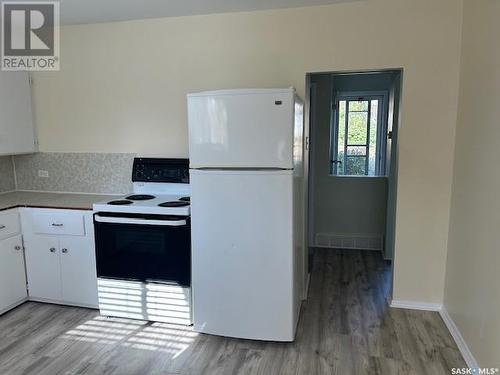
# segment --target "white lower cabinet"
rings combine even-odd
[[[0,240],[0,314],[22,302],[27,299],[26,280],[24,262],[22,237],[20,234],[6,239]]]
[[[97,286],[92,217],[92,212],[43,209],[24,209],[21,216],[24,240],[29,295],[29,299],[33,300],[91,307],[98,307]],[[75,225],[80,221],[81,229],[75,231]],[[58,235],[54,232],[53,227],[57,228]],[[71,223],[66,230],[66,223]]]
[[[97,281],[93,238],[81,237],[61,237],[59,241],[59,245],[61,252],[61,278],[62,300],[76,304],[81,304],[91,306],[97,306],[98,302],[97,291]]]
[[[98,308],[93,219],[91,211],[29,208],[21,208],[0,212],[0,315],[28,299],[38,301]]]
[[[46,236],[25,234],[24,239],[26,251],[26,266],[30,297],[51,300],[61,300],[60,259],[60,255],[58,241],[57,237],[50,237]]]

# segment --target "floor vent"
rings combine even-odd
[[[344,249],[369,250],[383,250],[383,235],[363,234],[347,234],[325,233],[317,233],[315,239],[315,247],[335,248]]]

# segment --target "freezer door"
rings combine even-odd
[[[223,91],[188,95],[188,108],[190,163],[191,168],[215,167],[252,168],[293,168],[294,92],[293,88],[285,90],[269,90]]]
[[[296,311],[294,300],[293,272],[294,268],[293,251],[292,171],[271,172],[203,171],[191,171],[192,235],[192,278],[194,330],[200,332],[239,338],[278,341],[293,341],[295,333]]]

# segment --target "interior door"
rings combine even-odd
[[[59,243],[57,237],[36,235],[25,236],[25,243],[26,265],[28,278],[29,292],[30,297],[37,299],[44,299],[57,301],[61,300],[61,285]]]
[[[5,309],[23,300],[27,297],[26,282],[22,243],[22,239],[21,235],[19,235],[0,241],[0,311]]]
[[[62,294],[63,301],[84,305],[93,306],[98,306],[97,289],[97,281],[96,268],[94,258],[94,251],[93,240],[85,237],[69,236],[61,236],[59,242],[60,247]]]
[[[288,90],[260,90],[217,92],[210,94],[196,94],[188,96],[189,137],[190,149],[190,168],[212,167],[255,168],[261,167],[293,169],[293,126],[294,90]]]

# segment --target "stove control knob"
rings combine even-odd
[[[160,169],[155,169],[153,172],[153,178],[158,178],[162,176],[162,170]]]

